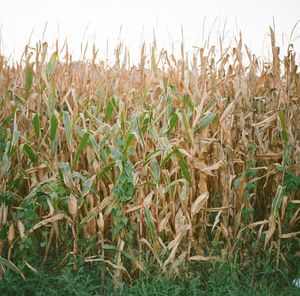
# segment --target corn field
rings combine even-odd
[[[274,32],[270,29],[272,56],[268,61],[257,58],[243,42],[241,35],[235,47],[205,46],[187,56],[183,44],[178,58],[164,50],[158,50],[154,40],[148,53],[145,43],[141,48],[140,62],[131,66],[128,52],[121,43],[115,50],[115,61],[112,66],[97,58],[98,51],[94,48],[92,58],[73,62],[66,43],[50,52],[46,42],[26,47],[20,62],[9,64],[4,56],[0,57],[0,157],[1,163],[0,186],[0,275],[8,268],[22,274],[27,269],[36,270],[49,262],[55,262],[52,267],[55,271],[70,263],[76,269],[77,257],[90,264],[105,264],[107,272],[118,282],[131,279],[141,273],[150,259],[165,273],[177,273],[180,265],[190,261],[225,260],[234,256],[242,262],[248,258],[257,258],[266,253],[278,263],[288,265],[288,254],[299,252],[300,224],[300,76],[293,47],[289,45],[281,59]]]

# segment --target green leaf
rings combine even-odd
[[[37,161],[37,157],[33,150],[32,149],[28,144],[24,144],[23,146],[23,150],[24,152],[33,163],[35,163]]]
[[[282,139],[286,147],[288,143],[288,133],[286,125],[286,119],[283,111],[279,110],[281,111],[278,111],[278,116],[280,120],[281,128],[282,129],[281,134]]]
[[[125,139],[125,141],[123,147],[123,153],[124,155],[127,151],[129,147],[136,138],[136,134],[134,133],[128,133]]]
[[[65,111],[63,111],[63,120],[65,132],[66,138],[67,143],[69,150],[72,150],[72,138],[71,127],[71,123],[70,119],[69,112]]]
[[[156,158],[156,157],[161,155],[162,153],[162,149],[157,149],[159,150],[156,150],[150,153],[146,156],[145,161],[143,165],[144,166],[146,166],[150,161],[151,163],[151,160]]]
[[[117,177],[117,181],[116,185],[113,189],[113,193],[115,193],[118,199],[119,204],[120,203],[126,203],[130,201],[133,197],[135,192],[135,188],[133,182],[133,166],[131,162],[127,161],[121,168],[121,174]]]
[[[185,179],[190,183],[191,183],[191,179],[189,169],[187,164],[182,154],[178,148],[177,147],[173,147],[173,150],[178,160],[181,171]]]
[[[65,184],[68,188],[73,189],[73,188],[75,185],[72,175],[71,170],[69,163],[61,163],[60,162],[59,167],[60,170]]]
[[[50,79],[53,74],[54,73],[57,62],[57,58],[58,56],[57,52],[54,52],[51,57],[49,62],[48,63],[46,67],[46,76],[48,80]]]
[[[216,116],[216,114],[212,112],[208,112],[207,114],[202,117],[199,123],[199,127],[202,129],[203,129],[213,122],[213,121]]]
[[[178,116],[177,112],[174,112],[174,113],[171,118],[169,122],[168,131],[167,129],[167,134],[169,134],[174,128],[177,125],[179,117]]]
[[[120,99],[119,104],[119,113],[118,118],[121,124],[121,129],[122,133],[125,133],[126,125],[126,113],[124,104]]]
[[[91,188],[93,182],[96,177],[95,175],[91,177],[84,181],[82,188],[82,192],[81,194],[83,198],[85,196],[90,192]]]
[[[51,184],[55,184],[56,180],[57,182],[56,178],[52,177],[45,180],[43,180],[37,183],[29,193],[23,200],[23,202],[24,202],[31,199],[36,196],[39,191],[44,191],[43,188],[44,185],[47,184],[47,186],[51,186]],[[27,176],[25,172],[21,175]]]
[[[182,97],[182,101],[185,107],[187,107],[193,112],[195,107],[194,103],[190,97],[189,95],[183,95]]]
[[[35,114],[32,121],[33,123],[35,133],[38,138],[39,138],[40,134],[40,123],[39,118],[37,114]]]
[[[50,127],[50,140],[53,142],[56,136],[58,124],[58,120],[56,116],[53,114],[51,118]]]
[[[13,133],[12,141],[11,143],[11,147],[15,147],[18,141],[20,136],[20,132],[18,130],[14,130]]]
[[[285,172],[284,174],[284,178],[285,192],[287,193],[291,191],[297,191],[299,189],[300,185],[300,177],[298,177],[293,173]]]
[[[254,143],[249,143],[247,147],[248,151],[254,151],[256,148],[256,144]]]
[[[83,150],[88,143],[90,135],[89,132],[86,132],[81,139],[81,140],[76,151],[74,159],[74,164],[75,166],[78,161]]]
[[[50,125],[50,133],[51,146],[50,148],[52,157],[53,156],[55,156],[57,150],[58,140],[57,133],[58,121],[57,117],[53,114],[51,118]]]
[[[151,163],[152,165],[153,171],[150,171],[150,172],[152,175],[156,183],[159,183],[160,175],[160,168],[156,159],[154,158]]]
[[[32,68],[29,64],[26,66],[25,73],[25,87],[26,95],[24,96],[28,97],[28,96],[33,84],[33,72]]]
[[[97,206],[93,208],[86,214],[85,215],[83,219],[82,219],[79,225],[79,229],[81,229],[83,225],[87,223],[92,219],[96,217],[99,213],[99,207]]]
[[[3,157],[1,161],[1,172],[2,176],[6,176],[11,166],[11,162],[10,160],[9,153],[11,145],[10,141],[8,141],[6,142],[5,151]]]
[[[245,175],[248,176],[254,176],[258,174],[259,169],[257,168],[248,168],[247,170],[246,168]]]
[[[277,216],[280,205],[282,204],[283,198],[285,187],[284,187],[280,185],[277,188],[277,190],[275,198],[273,200],[271,210],[271,214],[274,218],[275,217]]]
[[[246,187],[249,191],[253,191],[254,190],[257,188],[257,184],[255,183],[247,182]]]
[[[287,170],[287,167],[283,165],[281,165],[275,164],[275,169],[278,171],[282,171],[283,172]]]
[[[174,151],[171,151],[162,161],[160,165],[160,166],[162,169],[169,160],[170,160],[174,153]]]
[[[101,170],[97,175],[97,176],[102,177],[100,176],[106,175],[107,172],[114,166],[115,162],[113,162],[107,165],[103,168]]]
[[[116,101],[115,97],[112,97],[109,101],[106,108],[105,117],[105,122],[108,122],[110,119],[116,107]]]
[[[104,98],[103,91],[101,87],[102,86],[99,86],[98,91],[98,104],[97,109],[98,113],[102,110],[104,103]]]
[[[156,243],[157,239],[157,235],[154,223],[153,222],[153,218],[151,213],[149,209],[147,208],[144,209],[145,222],[147,226],[147,228],[149,232],[151,239],[153,243]]]
[[[182,115],[182,118],[183,124],[185,131],[185,133],[190,143],[194,142],[193,141],[192,133],[189,122],[187,114],[184,108],[182,107],[181,106],[180,111]]]

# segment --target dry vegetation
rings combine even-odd
[[[56,258],[55,270],[71,262],[76,267],[76,258],[84,258],[85,262],[103,262],[116,282],[134,277],[145,268],[144,263],[152,257],[162,272],[176,272],[181,263],[189,261],[224,260],[233,256],[242,261],[246,258],[257,258],[266,252],[280,264],[288,265],[288,255],[296,251],[300,233],[300,165],[300,78],[292,45],[288,47],[284,58],[280,59],[272,28],[270,34],[273,58],[270,62],[261,61],[251,54],[240,38],[235,48],[201,48],[191,57],[186,55],[182,44],[182,57],[178,59],[164,50],[158,52],[154,41],[149,57],[142,46],[140,62],[137,66],[129,66],[129,54],[120,47],[116,51],[115,63],[112,67],[101,61],[97,63],[97,51],[93,51],[93,59],[72,62],[66,43],[61,51],[58,47],[47,63],[47,43],[38,43],[35,49],[27,46],[20,63],[8,65],[4,57],[0,57],[0,93],[1,97],[0,132],[1,187],[0,198],[0,260],[2,273],[7,267],[20,272],[27,268],[38,269],[40,264],[35,258],[42,257],[44,262]]]

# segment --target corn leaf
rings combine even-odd
[[[46,76],[48,80],[51,78],[55,70],[57,62],[58,55],[57,52],[54,52],[51,57],[49,62],[48,63],[46,67]]]
[[[51,118],[50,127],[50,140],[53,141],[54,141],[55,138],[57,133],[58,121],[57,117],[53,114]]]
[[[33,123],[35,133],[38,139],[40,136],[40,123],[39,118],[37,114],[35,114],[32,121]]]
[[[92,184],[96,177],[95,175],[91,177],[84,181],[82,188],[82,191],[81,196],[83,197],[85,196],[90,192]]]
[[[168,134],[172,133],[171,132],[177,124],[178,122],[179,117],[178,116],[177,112],[174,112],[174,113],[171,118],[169,122],[167,133]]]
[[[213,121],[216,116],[216,114],[212,112],[208,112],[208,113],[204,115],[201,119],[199,123],[199,128],[203,129],[213,122]]]
[[[70,163],[60,163],[59,166],[59,168],[63,177],[64,182],[67,187],[71,189],[73,189],[75,185],[72,175],[71,168],[69,164]]]
[[[28,144],[24,144],[23,146],[23,150],[24,152],[33,163],[37,162],[37,157],[35,153],[32,149]]]
[[[32,68],[29,64],[26,66],[25,73],[25,87],[26,95],[24,96],[28,97],[33,84],[33,72]]]
[[[151,213],[149,209],[147,208],[145,208],[144,213],[145,218],[145,222],[147,226],[147,228],[149,232],[151,239],[153,243],[156,243],[157,239],[157,235],[154,223],[153,222],[153,218]]]
[[[74,164],[75,166],[78,161],[83,150],[88,143],[89,141],[90,136],[89,132],[86,132],[81,139],[81,140],[76,151],[74,159]]]
[[[182,154],[178,148],[177,147],[173,147],[173,150],[178,160],[181,171],[185,179],[190,183],[191,183],[191,179],[189,169],[187,164]]]
[[[105,118],[105,122],[108,122],[110,119],[116,107],[116,101],[114,97],[112,97],[109,101],[106,107]]]
[[[123,147],[123,154],[127,154],[126,153],[129,147],[136,138],[136,134],[134,133],[128,133],[125,139]]]
[[[66,138],[67,143],[69,150],[72,150],[72,138],[71,127],[71,123],[70,119],[69,112],[65,111],[63,111],[63,120],[65,132]]]

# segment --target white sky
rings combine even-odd
[[[169,50],[172,44],[178,47],[181,39],[181,25],[182,25],[187,48],[194,46],[201,46],[209,33],[214,36],[222,31],[225,20],[227,19],[226,30],[227,39],[231,41],[240,29],[243,33],[245,41],[257,55],[267,55],[268,33],[268,28],[275,18],[277,40],[280,46],[283,40],[287,46],[292,28],[300,18],[300,0],[253,0],[249,1],[237,0],[193,0],[174,1],[164,0],[107,0],[103,1],[99,0],[46,0],[0,0],[1,49],[0,53],[18,60],[33,31],[31,39],[32,44],[42,39],[46,21],[47,25],[44,38],[51,45],[57,37],[63,41],[66,37],[75,57],[79,57],[81,41],[87,41],[94,42],[99,49],[100,55],[105,56],[108,41],[108,49],[111,55],[119,37],[120,27],[122,27],[120,39],[124,41],[133,54],[137,53],[143,40],[149,42],[153,41],[153,28],[157,41],[158,47],[163,46]],[[300,38],[294,42],[296,52],[300,51]],[[293,39],[300,35],[300,23],[295,30]],[[211,33],[210,29],[216,17],[219,17]],[[202,30],[205,17],[205,33],[203,37]]]

